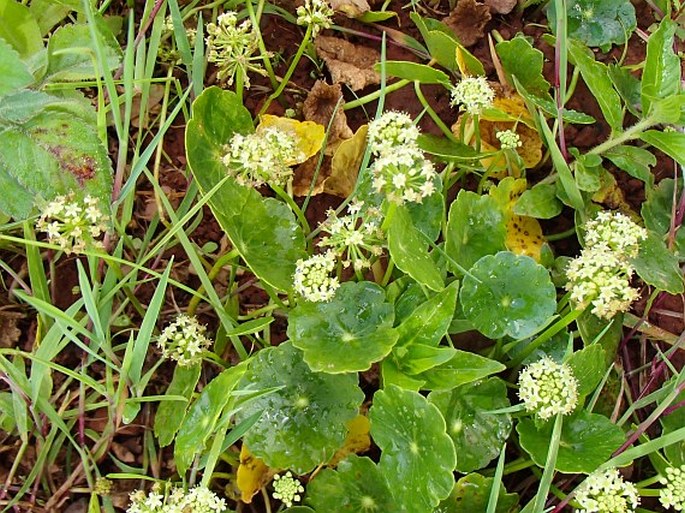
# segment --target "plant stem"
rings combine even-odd
[[[588,154],[601,154],[614,147],[634,139],[638,138],[640,134],[655,124],[651,118],[648,117],[641,120],[634,125],[618,135],[596,146],[589,151]]]
[[[394,83],[386,86],[384,90],[380,89],[363,97],[357,99],[347,103],[343,106],[343,110],[349,110],[360,106],[375,100],[386,94],[396,91],[411,83],[411,81],[406,79],[401,79]]]

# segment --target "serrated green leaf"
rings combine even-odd
[[[647,239],[640,242],[640,247],[638,256],[632,262],[633,266],[640,277],[648,284],[660,290],[666,291],[671,294],[680,294],[685,290],[682,273],[680,267],[678,258],[673,252],[669,251],[662,239],[651,232]]]
[[[606,65],[596,61],[593,54],[584,46],[577,41],[569,40],[567,48],[571,62],[578,68],[584,81],[601,109],[606,121],[613,130],[621,131],[623,123],[623,111],[619,94],[614,90]]]
[[[578,395],[582,397],[592,394],[606,372],[606,368],[605,362],[606,358],[604,349],[600,344],[595,343],[575,352],[571,355],[566,363],[570,366],[578,383]]]
[[[449,162],[451,161],[468,160],[475,159],[478,155],[475,149],[468,145],[450,140],[445,137],[441,137],[430,134],[420,134],[417,142],[420,148],[425,152],[435,156],[442,160]]]
[[[582,473],[589,474],[610,458],[612,454],[624,441],[624,435],[622,430],[603,415],[594,414],[581,409],[577,413],[564,419],[555,469],[565,473]],[[538,428],[532,419],[522,419],[517,426],[517,430],[522,448],[529,454],[538,466],[544,467],[551,440],[552,431],[554,422],[546,422]]]
[[[44,49],[43,45],[41,32],[37,23],[33,17],[28,7],[20,3],[13,0],[0,0],[0,32],[0,37],[12,46],[20,55],[25,60]]]
[[[387,76],[395,77],[412,81],[417,81],[423,84],[444,84],[450,87],[450,79],[448,75],[442,71],[423,64],[405,61],[386,61],[384,64]],[[373,68],[380,73],[380,63],[376,63]]]
[[[382,451],[378,467],[385,476],[395,500],[394,512],[429,513],[451,492],[454,483],[453,472],[456,463],[454,446],[452,441],[445,431],[445,420],[437,408],[416,392],[404,390],[394,385],[376,392],[369,413],[372,438]]]
[[[496,45],[496,50],[505,71],[509,76],[515,76],[522,87],[531,94],[541,97],[549,97],[550,83],[544,78],[543,74],[544,54],[539,50],[534,48],[529,41],[522,36],[518,36],[508,41],[502,41]],[[514,85],[513,80],[510,84]]]
[[[200,376],[201,365],[197,364],[192,366],[176,366],[171,383],[167,389],[165,395],[170,396],[182,396],[189,400],[184,403],[177,401],[161,401],[155,415],[154,428],[155,435],[158,439],[160,446],[164,447],[171,444],[184,419],[189,401],[194,391]]]
[[[9,44],[0,38],[0,76],[3,77],[0,83],[0,96],[4,96],[19,90],[31,84],[34,80],[32,75],[25,64],[20,58],[18,52]]]
[[[608,74],[614,86],[624,102],[628,110],[637,117],[641,115],[639,110],[641,102],[641,83],[639,79],[633,75],[627,67],[620,66],[617,64],[608,64]]]
[[[488,506],[494,479],[475,473],[471,473],[459,479],[449,497],[438,506],[434,513],[486,513]],[[518,494],[507,492],[504,486],[500,485],[495,513],[515,513],[518,509]]]
[[[227,180],[209,201],[215,216],[237,250],[256,276],[277,290],[292,291],[292,280],[297,260],[306,257],[304,235],[291,210],[284,204],[272,198],[264,198],[254,189],[241,186],[232,180]],[[250,114],[243,106],[239,98],[232,92],[210,86],[195,101],[192,107],[193,117],[188,123],[186,134],[186,150],[189,165],[202,190],[206,192],[224,179],[226,173],[221,158],[225,152],[224,147],[235,133],[250,133],[254,130]]]
[[[546,269],[529,257],[515,255],[510,252],[505,251],[481,258],[464,278],[460,294],[460,301],[465,315],[481,333],[493,339],[508,335],[515,339],[522,339],[531,335],[547,323],[556,310],[556,290]]]
[[[385,301],[385,292],[380,286],[370,282],[345,282],[340,286],[331,302],[306,302],[298,304],[290,313],[287,333],[294,346],[304,352],[304,360],[314,372],[338,373],[362,371],[369,369],[372,363],[380,360],[388,354],[397,340],[398,335],[392,328],[394,317],[394,308]]]
[[[346,423],[357,415],[364,396],[357,384],[357,374],[332,374],[312,372],[303,359],[302,353],[288,342],[275,347],[263,349],[257,353],[241,383],[241,387],[258,390],[277,389],[272,393],[250,400],[243,404],[236,415],[237,423],[258,412],[264,413],[244,436],[244,440],[253,454],[263,459],[266,464],[273,468],[289,468],[299,474],[308,473],[318,465],[326,463],[342,445],[347,433]]]
[[[556,187],[551,184],[538,184],[533,187],[523,192],[515,204],[513,210],[514,214],[532,217],[539,219],[550,219],[560,214],[563,208],[563,204],[556,198]]]
[[[647,115],[651,114],[652,102],[678,93],[680,86],[680,78],[681,70],[680,59],[673,50],[673,43],[677,24],[668,17],[665,17],[655,32],[651,34],[647,42],[645,65],[642,74],[642,86],[641,90],[642,110]]]
[[[88,194],[100,200],[102,204],[109,204],[112,184],[111,164],[106,148],[102,145],[95,128],[93,112],[84,111],[82,104],[75,100],[56,100],[52,103],[48,95],[23,91],[0,99],[0,175],[0,184],[11,187],[12,194],[4,194],[0,200],[0,210],[16,218],[25,218],[29,216],[34,201],[49,200],[60,194],[65,195],[73,192],[77,200]],[[15,113],[7,108],[12,105],[19,105],[19,112]],[[36,107],[31,114],[31,106]]]
[[[197,454],[201,454],[205,449],[205,445],[209,437],[213,432],[220,415],[231,397],[231,393],[247,369],[244,363],[224,371],[213,379],[202,391],[198,397],[189,408],[177,434],[174,450],[174,460],[180,474],[183,475],[190,466]]]
[[[665,132],[654,130],[649,130],[639,135],[641,139],[651,145],[659,149],[675,160],[681,165],[685,165],[685,134],[677,131]]]
[[[504,214],[494,198],[486,195],[481,196],[473,192],[461,189],[450,208],[445,236],[445,250],[448,256],[463,268],[468,269],[483,256],[493,254],[506,249],[506,226]],[[452,271],[459,276],[463,273],[457,268]]]
[[[308,483],[306,502],[318,511],[326,511],[344,513],[356,513],[364,511],[372,511],[387,512],[392,511],[394,506],[391,493],[385,478],[374,462],[368,458],[350,455],[338,465],[337,469],[325,469],[318,474]]]
[[[446,420],[447,432],[454,442],[457,456],[456,470],[464,473],[483,468],[493,459],[497,457],[512,428],[511,416],[506,413],[491,414],[487,412],[509,407],[510,403],[507,397],[507,389],[505,383],[496,377],[459,387],[447,392],[431,392],[428,398],[431,403],[436,405]]]
[[[650,168],[656,164],[656,158],[652,153],[645,149],[634,146],[619,145],[603,153],[604,156],[621,169],[625,171],[631,176],[639,179],[649,186],[653,185],[654,178]]]
[[[417,281],[432,290],[439,291],[444,287],[443,279],[439,270],[427,251],[425,240],[414,225],[406,208],[398,205],[393,211],[393,217],[387,232],[389,253],[397,267]]]

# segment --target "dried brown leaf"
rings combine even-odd
[[[325,157],[320,169],[317,174],[317,168],[319,161],[318,155],[309,159],[297,167],[294,172],[292,189],[295,196],[305,196],[309,194],[312,181],[316,179],[315,184],[311,192],[312,196],[320,194],[324,192],[324,182],[330,171],[330,158]]]
[[[22,318],[22,314],[15,312],[11,312],[0,310],[0,348],[10,348],[15,347],[21,335],[21,331],[17,326],[18,321]]]
[[[305,100],[303,104],[302,112],[306,120],[314,122],[327,128],[335,111],[335,116],[329,130],[325,153],[331,155],[341,140],[352,138],[353,134],[347,123],[347,119],[345,113],[341,107],[345,104],[342,100],[342,92],[340,84],[329,85],[322,81],[317,81]]]
[[[373,65],[380,60],[380,54],[375,50],[369,47],[353,44],[343,39],[325,36],[318,36],[315,41],[317,54],[324,60],[330,72],[334,83],[343,83],[349,85],[352,90],[359,90],[369,85],[380,84],[380,75],[373,69]]]
[[[485,0],[485,4],[489,7],[491,13],[500,14],[509,14],[517,4],[517,0]]]
[[[491,20],[490,8],[487,6],[474,0],[459,0],[454,10],[442,21],[454,31],[458,39],[463,46],[468,47],[472,46],[484,36],[486,24]]]
[[[369,11],[370,9],[369,3],[365,0],[329,0],[329,4],[334,11],[342,13],[350,18],[356,18]]]

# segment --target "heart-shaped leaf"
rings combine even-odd
[[[446,392],[432,392],[428,398],[431,403],[436,405],[443,415],[447,424],[447,431],[455,445],[457,456],[456,470],[465,473],[483,468],[493,459],[497,457],[512,428],[511,416],[505,413],[493,414],[488,411],[510,407],[505,383],[497,378],[491,378],[486,380],[462,386]]]
[[[244,440],[252,452],[272,468],[289,468],[300,474],[307,473],[320,464],[327,462],[344,442],[347,431],[346,423],[357,415],[364,395],[358,386],[356,374],[340,375],[313,372],[303,360],[301,352],[287,342],[277,347],[267,348],[257,353],[241,383],[243,388],[260,390],[275,389],[275,391],[247,401],[239,410],[236,416],[237,423],[258,412],[264,413],[245,435]]]
[[[453,472],[456,462],[453,442],[446,432],[445,421],[439,410],[421,395],[393,385],[376,393],[369,413],[372,437],[382,451],[379,468],[386,477],[395,500],[393,511],[415,513],[429,513],[451,492],[454,483]]]
[[[321,371],[331,373],[338,373],[367,370],[373,362],[379,361],[387,355],[397,340],[397,334],[392,328],[394,317],[394,310],[391,304],[385,302],[385,291],[379,286],[370,282],[345,282],[338,289],[334,298],[328,302],[301,302],[289,315],[288,335],[293,345],[304,352],[304,360],[313,371]]]
[[[490,338],[499,338],[507,335],[517,339],[523,339],[533,334],[549,320],[556,308],[556,290],[546,269],[527,256],[517,256],[510,252],[500,252],[495,255],[489,255],[481,258],[464,278],[460,298],[464,314],[480,332]]]

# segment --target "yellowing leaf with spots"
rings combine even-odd
[[[369,434],[370,424],[367,417],[361,414],[348,422],[347,426],[349,430],[345,441],[342,448],[338,450],[329,462],[329,466],[335,466],[350,454],[354,453],[356,454],[366,452],[370,447],[370,438]]]
[[[250,503],[253,496],[272,479],[275,472],[271,469],[259,458],[251,454],[247,446],[243,443],[240,454],[240,463],[237,472],[237,486],[241,494],[241,500],[245,503]]]
[[[298,148],[302,154],[301,158],[295,159],[287,164],[291,166],[304,162],[314,155],[321,149],[325,136],[325,127],[317,123],[310,121],[303,122],[287,118],[271,115],[261,115],[260,122],[256,129],[257,133],[268,128],[275,128],[283,131],[294,137]]]
[[[507,232],[505,242],[507,249],[517,255],[526,255],[540,262],[541,258],[541,252],[544,241],[541,227],[537,219],[530,217],[513,214],[513,208],[520,195],[527,189],[527,183],[525,179],[515,179],[511,177],[506,177],[497,186],[490,189],[489,194],[497,201],[504,213]]]

